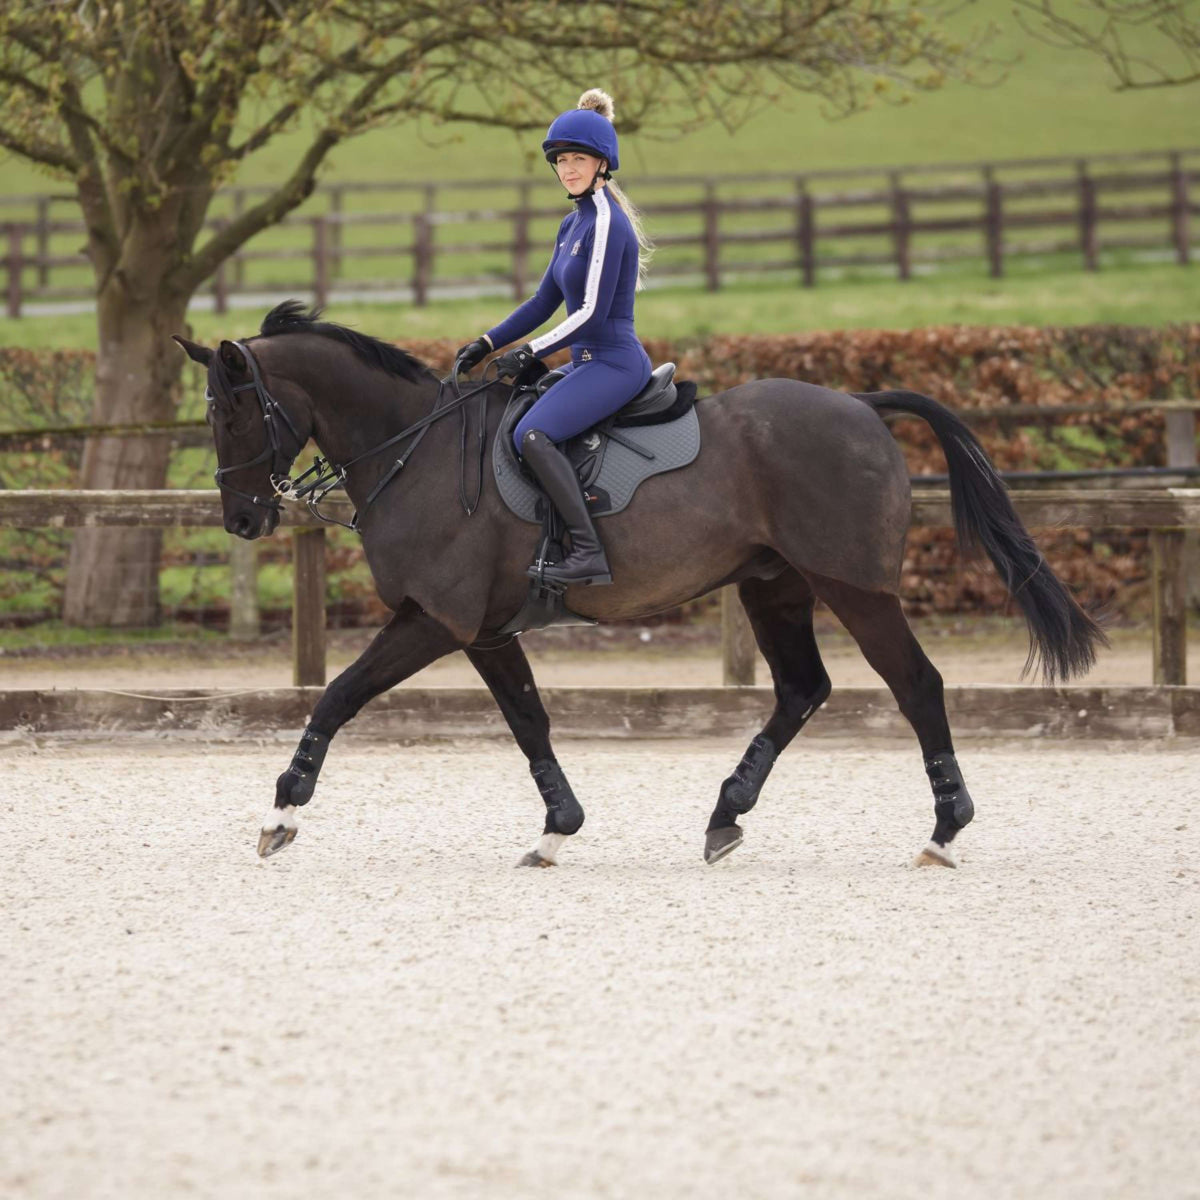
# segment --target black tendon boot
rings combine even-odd
[[[546,581],[562,585],[611,584],[612,577],[605,553],[594,526],[577,476],[568,459],[545,434],[537,430],[530,430],[522,439],[522,458],[534,473],[565,523],[571,539],[571,552],[561,564],[545,567],[543,576]],[[537,576],[536,569],[531,569],[529,574]]]

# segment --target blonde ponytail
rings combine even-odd
[[[644,289],[649,267],[655,248],[645,231],[641,213],[620,187],[614,179],[609,179],[605,186],[605,191],[622,209],[629,220],[639,246],[637,291]]]

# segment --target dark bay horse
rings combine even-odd
[[[897,593],[911,503],[906,463],[880,414],[907,413],[927,420],[945,449],[959,545],[985,551],[1015,596],[1030,629],[1030,664],[1039,659],[1046,682],[1068,679],[1089,669],[1104,635],[1049,568],[1016,514],[1002,483],[973,434],[950,410],[928,397],[901,391],[855,396],[782,378],[744,384],[698,401],[703,447],[692,466],[648,479],[625,511],[602,520],[601,530],[615,578],[612,587],[570,589],[568,607],[600,621],[646,617],[735,582],[774,682],[776,709],[721,789],[706,835],[705,859],[714,863],[742,842],[738,817],[750,811],[777,757],[830,694],[830,684],[813,637],[814,600],[821,598],[849,630],[915,730],[933,793],[936,828],[918,861],[954,866],[950,843],[973,816],[973,805],[956,762],[939,676],[908,627]],[[315,707],[291,764],[281,776],[258,846],[264,858],[290,843],[296,832],[295,810],[310,800],[331,738],[365,703],[441,657],[461,648],[489,687],[528,762],[546,807],[544,834],[522,864],[549,865],[585,816],[552,750],[548,720],[519,640],[494,636],[523,605],[537,531],[508,512],[490,476],[491,444],[510,388],[500,382],[486,386],[487,456],[481,502],[470,517],[460,504],[460,417],[435,420],[397,443],[385,444],[452,400],[454,393],[404,350],[318,318],[288,301],[267,314],[258,337],[212,349],[178,338],[189,357],[208,367],[209,417],[216,445],[226,531],[251,540],[271,533],[279,520],[278,484],[309,439],[341,471],[343,486],[358,510],[363,547],[380,596],[395,614],[360,657],[329,685]]]

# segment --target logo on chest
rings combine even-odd
[[[575,241],[570,252],[571,256],[577,256],[581,248],[582,239]]]

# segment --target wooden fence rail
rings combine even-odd
[[[805,286],[815,287],[823,270],[853,266],[888,267],[903,281],[913,277],[915,265],[976,258],[999,278],[1011,256],[1073,252],[1087,270],[1098,270],[1104,250],[1159,248],[1187,266],[1200,246],[1200,148],[1137,154],[894,167],[880,169],[669,178],[649,176],[637,180],[641,205],[656,231],[655,278],[692,275],[713,291],[747,272],[785,272]],[[547,242],[562,206],[534,205],[528,179],[493,186],[490,195],[511,194],[513,202],[492,207],[454,208],[454,195],[478,196],[478,186],[452,183],[340,184],[318,190],[306,209],[265,232],[217,270],[211,284],[216,311],[226,311],[232,296],[267,289],[306,292],[323,305],[336,287],[350,292],[398,291],[423,306],[439,291],[459,293],[503,288],[522,298],[531,284],[534,247]],[[52,206],[74,200],[60,195],[0,198],[0,210],[16,208],[29,216],[2,220],[6,313],[17,318],[28,301],[91,297],[90,285],[56,286],[51,273],[87,265],[82,253],[53,253],[54,239],[84,233],[82,221],[53,219]],[[223,194],[207,227],[220,230],[262,189],[240,188]],[[262,274],[259,283],[247,278],[248,265],[302,263],[304,273],[288,279]],[[348,211],[348,200],[370,205],[378,195],[395,195],[412,206],[390,211]],[[464,257],[475,260],[470,274],[442,265]],[[362,241],[356,232],[382,229],[381,240]],[[827,189],[838,178],[866,185]],[[1031,230],[1041,232],[1040,240],[1017,240]],[[281,246],[275,229],[289,230]],[[380,261],[396,263],[376,275]]]
[[[1154,611],[1153,674],[1154,684],[1186,684],[1186,576],[1183,550],[1185,530],[1200,528],[1200,488],[1135,491],[1038,490],[1009,493],[1019,514],[1030,528],[1148,528],[1151,532]],[[146,491],[10,491],[0,491],[0,525],[25,529],[110,526],[219,527],[224,523],[217,495],[212,490]],[[294,682],[298,685],[322,685],[325,681],[325,527],[303,508],[285,508],[280,524],[294,530],[293,637]],[[727,682],[752,682],[753,658],[743,629],[730,611],[730,593],[727,588],[724,639]],[[945,528],[952,524],[949,491],[920,492],[913,499],[912,524]],[[730,679],[730,670],[744,673],[748,662],[751,675]]]

